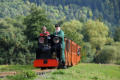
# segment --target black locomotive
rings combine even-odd
[[[52,35],[48,36],[40,36],[38,39],[38,49],[36,51],[36,60],[34,62],[34,66],[37,67],[58,67],[60,62],[60,58],[61,60],[60,56],[61,52],[61,48],[62,38],[56,35]]]

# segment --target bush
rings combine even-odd
[[[117,64],[119,64],[120,66],[120,51],[119,50],[120,46],[120,42],[116,42],[112,44],[112,45],[116,47],[117,52],[116,63]]]
[[[25,71],[24,74],[25,77],[29,79],[34,79],[36,77],[36,73],[33,71]]]
[[[86,54],[84,55],[82,55],[82,62],[89,63],[89,62],[93,62],[94,57],[95,53],[96,50],[91,47],[93,46],[89,43],[85,43],[83,47],[81,48],[83,48],[82,51],[84,48],[84,52],[81,52]],[[83,57],[84,57],[84,58],[83,59]]]
[[[8,76],[7,79],[10,80],[34,80],[36,77],[36,73],[32,71],[25,71],[22,73],[18,74],[14,76]]]
[[[120,65],[120,59],[118,60],[117,60],[116,64]]]
[[[97,56],[96,54],[95,61],[97,63],[114,63],[116,60],[116,55],[117,51],[115,47],[113,46],[105,46],[100,52]]]

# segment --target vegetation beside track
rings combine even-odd
[[[18,73],[13,76],[8,76],[0,79],[1,80],[35,80],[33,79],[37,76],[35,72],[31,70],[35,70],[34,69],[36,70],[37,68],[34,68],[33,65],[0,65],[0,73],[5,72],[16,72]],[[40,69],[38,69],[38,70],[39,70]],[[10,74],[9,73],[9,75],[10,75]],[[3,74],[3,76],[4,76],[4,75]]]
[[[86,64],[82,63],[82,64],[77,65],[73,67],[71,67],[67,69],[61,69],[51,73],[46,74],[46,76],[42,77],[44,76],[39,76],[37,80],[41,79],[42,80],[119,80],[120,78],[120,67],[119,65],[109,64]]]
[[[7,79],[5,78],[1,80],[10,80],[10,79],[14,80],[12,79],[17,80],[21,80],[21,78],[24,78],[26,79],[24,80],[28,80],[31,78],[26,78],[24,76],[24,75],[29,74],[31,76],[32,80],[118,80],[120,79],[120,65],[108,64],[99,64],[87,63],[89,64],[85,63],[81,63],[75,66],[71,67],[70,67],[67,69],[60,69],[56,71],[49,73],[42,75],[44,76],[39,76],[35,79],[36,75],[33,73],[34,74],[30,74],[31,72],[31,70],[35,69],[37,68],[35,68],[31,65],[22,65],[24,66],[18,65],[10,65],[12,66],[6,65],[8,66],[4,65],[0,66],[0,72],[7,71],[24,71],[26,72],[24,72],[21,74],[16,75],[12,77],[7,77]],[[27,70],[27,73],[26,71]]]
[[[34,65],[0,65],[0,72],[13,71],[19,71],[30,70],[37,69],[32,66]]]

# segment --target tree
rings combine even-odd
[[[94,20],[89,20],[85,23],[83,31],[84,38],[84,41],[89,42],[93,45],[91,46],[97,49],[99,49],[106,44],[108,38],[109,38],[108,34],[109,30],[107,26],[102,22],[98,21],[100,20],[92,21]]]
[[[85,52],[84,51],[85,55],[82,55],[83,59],[82,58],[83,62],[93,62],[95,53],[96,51],[96,49],[92,48],[92,46],[89,42],[85,42],[83,46],[82,45],[82,50],[86,51]]]
[[[51,33],[52,33],[54,28],[53,27],[53,26],[50,21],[47,17],[45,11],[39,6],[37,6],[33,4],[32,6],[31,4],[31,11],[30,15],[26,16],[26,18],[24,20],[24,24],[26,25],[25,34],[27,36],[27,40],[32,44],[30,50],[32,53],[35,53],[35,51],[37,47],[37,39],[39,36],[41,32],[43,26],[46,26],[48,31]]]
[[[100,63],[114,63],[116,61],[117,51],[115,46],[104,46],[104,47],[100,52],[97,56],[96,54],[95,61],[95,62]]]
[[[114,37],[115,42],[116,41],[120,41],[120,27],[117,27],[115,30]]]
[[[39,35],[41,31],[42,26],[46,26],[48,30],[48,31],[52,32],[53,30],[53,28],[52,23],[51,25],[49,18],[48,20],[44,10],[40,7],[38,7],[34,5],[31,6],[31,11],[30,15],[29,15],[24,19],[24,23],[27,27],[25,31],[25,33],[28,39],[32,41],[36,40],[36,39]]]
[[[0,55],[1,53],[0,57],[2,61],[1,64],[15,64],[17,63],[17,59],[22,58],[20,57],[24,55],[24,54],[29,52],[28,47],[29,45],[27,43],[26,38],[23,32],[24,30],[24,28],[22,27],[25,27],[21,22],[23,22],[18,20],[20,19],[17,19],[17,22],[15,19],[7,18],[5,19],[0,19]],[[18,65],[20,63],[21,65],[21,62],[18,61]],[[22,30],[21,28],[22,28],[23,28]],[[20,52],[20,56],[19,54]],[[23,62],[22,64],[24,64]]]
[[[120,46],[120,42],[116,42],[111,45],[111,46],[115,47],[117,55],[116,53],[116,62],[114,63],[119,64],[120,64],[120,51],[119,50]]]
[[[70,22],[66,22],[64,23],[62,28],[64,31],[66,37],[74,41],[75,41],[75,42],[80,44],[82,42],[83,36],[81,33],[83,25],[82,23],[76,20],[71,20]]]
[[[5,0],[3,1],[4,0],[0,1],[0,18],[10,17],[13,18],[19,15],[27,15],[29,12],[29,5],[25,4],[23,0]]]

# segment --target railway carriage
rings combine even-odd
[[[58,67],[62,66],[61,58],[62,46],[61,48],[62,38],[54,35],[49,35],[51,36],[40,36],[38,39],[38,49],[36,51],[36,59],[34,61],[34,67],[47,68],[54,67]],[[81,58],[81,47],[71,40],[70,40],[66,38],[65,39],[65,62],[66,60],[65,65],[68,66],[73,66],[79,63]]]

